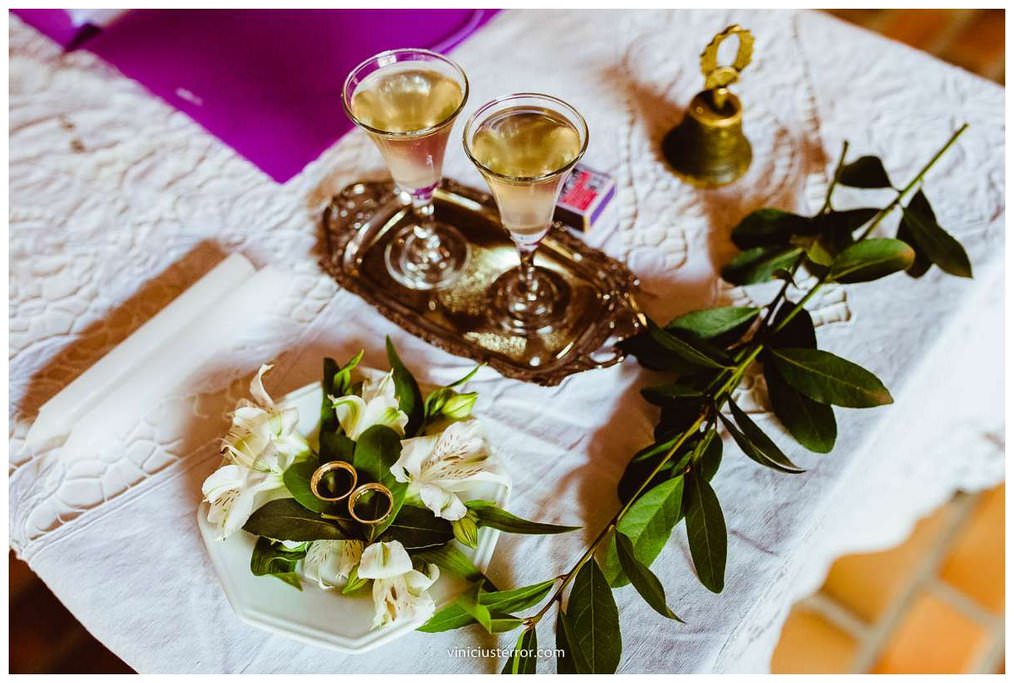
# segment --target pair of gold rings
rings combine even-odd
[[[369,525],[378,524],[386,520],[393,511],[394,505],[393,495],[389,488],[379,483],[374,482],[358,485],[358,473],[353,465],[344,461],[331,461],[322,465],[315,470],[310,480],[310,489],[313,495],[320,500],[331,503],[340,502],[347,499],[349,513],[352,518],[361,523]],[[371,518],[360,516],[356,508],[363,496],[371,493],[383,496],[388,503],[383,513]],[[334,472],[347,474],[348,482],[348,489],[340,492],[322,490],[321,485],[324,481],[324,476]]]

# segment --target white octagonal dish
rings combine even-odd
[[[373,603],[368,589],[355,596],[342,595],[339,590],[321,591],[315,583],[304,581],[302,592],[272,576],[254,576],[250,570],[250,560],[256,537],[242,530],[223,541],[216,540],[216,529],[207,520],[208,503],[203,503],[198,510],[198,524],[213,565],[231,605],[240,618],[254,626],[312,644],[329,647],[345,653],[361,653],[383,645],[420,626],[423,621],[407,622],[376,630],[372,629]],[[299,430],[314,444],[319,423],[322,391],[318,383],[294,391],[280,400],[279,405],[296,407],[299,412]],[[484,527],[479,531],[477,548],[473,549],[454,543],[480,570],[485,571],[499,536],[499,531]],[[439,610],[454,600],[466,586],[462,580],[442,572],[440,578],[429,590]],[[486,484],[476,485],[467,497],[487,499],[504,508],[509,496],[509,486]]]

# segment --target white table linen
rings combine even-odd
[[[977,490],[1003,480],[1001,286],[1004,217],[1003,88],[817,13],[745,11],[599,12],[506,11],[454,52],[473,84],[469,111],[495,95],[519,89],[561,95],[586,115],[592,132],[588,163],[614,174],[619,184],[612,222],[598,226],[589,239],[640,274],[645,308],[659,318],[726,301],[767,301],[767,288],[736,289],[718,281],[717,270],[734,253],[727,232],[746,212],[763,205],[816,211],[843,137],[856,153],[879,153],[897,183],[908,179],[963,120],[973,126],[926,182],[940,221],[967,246],[977,279],[960,281],[934,270],[919,282],[900,275],[878,283],[830,288],[814,302],[820,345],[876,371],[896,396],[896,405],[871,411],[838,410],[841,436],[832,455],[788,454],[810,471],[791,477],[758,467],[729,444],[715,485],[731,533],[726,590],[713,596],[694,579],[682,525],[654,565],[685,625],[661,621],[629,587],[617,592],[625,644],[621,672],[764,671],[791,602],[817,587],[835,555],[897,543],[917,518],[959,489]],[[451,647],[511,647],[513,636],[491,637],[471,629],[436,635],[416,633],[366,656],[346,656],[259,631],[238,621],[226,601],[198,536],[194,516],[202,480],[217,463],[215,439],[225,428],[222,416],[261,361],[278,358],[267,388],[276,395],[317,379],[321,355],[346,356],[365,346],[367,364],[383,367],[383,336],[391,333],[407,361],[427,381],[457,378],[471,364],[412,338],[318,271],[318,215],[328,196],[352,180],[382,171],[382,163],[364,135],[351,133],[286,185],[277,185],[203,130],[86,52],[67,54],[13,17],[10,22],[10,235],[11,544],[87,628],[126,662],[142,672],[481,672],[498,670],[496,659],[451,657]],[[477,409],[515,478],[511,510],[529,518],[586,525],[584,532],[558,537],[503,537],[489,571],[501,586],[535,582],[567,569],[615,508],[614,486],[630,454],[649,441],[655,412],[636,395],[649,376],[632,360],[608,370],[584,373],[551,390],[506,379],[486,368],[472,383],[481,394]],[[36,457],[18,453],[38,407],[228,252],[291,270],[294,294],[272,307],[272,323],[219,361],[187,395],[167,397],[133,432],[83,461],[56,450]],[[756,161],[743,181],[719,191],[697,191],[675,180],[657,156],[658,141],[701,85],[696,56],[712,34],[736,21],[757,35],[756,57],[739,87]],[[453,143],[446,174],[477,186],[482,182]],[[749,377],[742,395],[765,425],[772,423]],[[552,623],[540,627],[539,644],[552,645]],[[843,191],[840,206],[860,201]]]

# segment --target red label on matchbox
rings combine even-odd
[[[615,183],[609,175],[578,164],[565,183],[560,195],[555,214],[556,219],[581,231],[587,231],[599,217],[615,193]]]

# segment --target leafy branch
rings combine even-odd
[[[971,277],[971,266],[963,247],[939,225],[921,186],[925,177],[968,127],[961,126],[911,180],[898,190],[892,183],[879,157],[864,156],[846,164],[849,143],[844,143],[821,209],[812,217],[765,207],[746,216],[732,231],[732,241],[743,251],[722,269],[722,278],[735,285],[748,285],[780,279],[783,285],[766,307],[721,307],[688,313],[662,326],[648,319],[644,332],[622,343],[625,350],[650,369],[673,373],[673,381],[641,389],[645,399],[661,408],[653,443],[633,456],[617,487],[621,506],[569,570],[558,577],[544,604],[532,616],[517,619],[523,631],[518,643],[534,642],[535,627],[555,606],[557,647],[566,653],[557,663],[558,672],[610,673],[618,666],[621,651],[619,622],[612,590],[629,582],[653,609],[669,619],[679,619],[666,603],[663,586],[649,568],[681,519],[685,519],[692,560],[700,583],[715,593],[723,591],[728,536],[720,503],[710,483],[721,463],[722,451],[719,424],[749,459],[781,473],[804,473],[733,399],[744,376],[757,362],[761,366],[773,412],[789,434],[809,451],[831,452],[838,434],[833,407],[866,408],[892,403],[890,392],[874,374],[850,361],[818,348],[814,325],[806,306],[825,285],[869,282],[902,271],[918,279],[934,264],[952,275]],[[831,197],[838,186],[866,189],[894,189],[895,197],[885,207],[835,210]],[[901,216],[895,238],[873,237],[873,231],[900,208]],[[534,670],[519,648],[503,671],[516,672]],[[813,282],[803,291],[795,282],[804,268]],[[790,290],[802,293],[797,300],[790,299]]]

